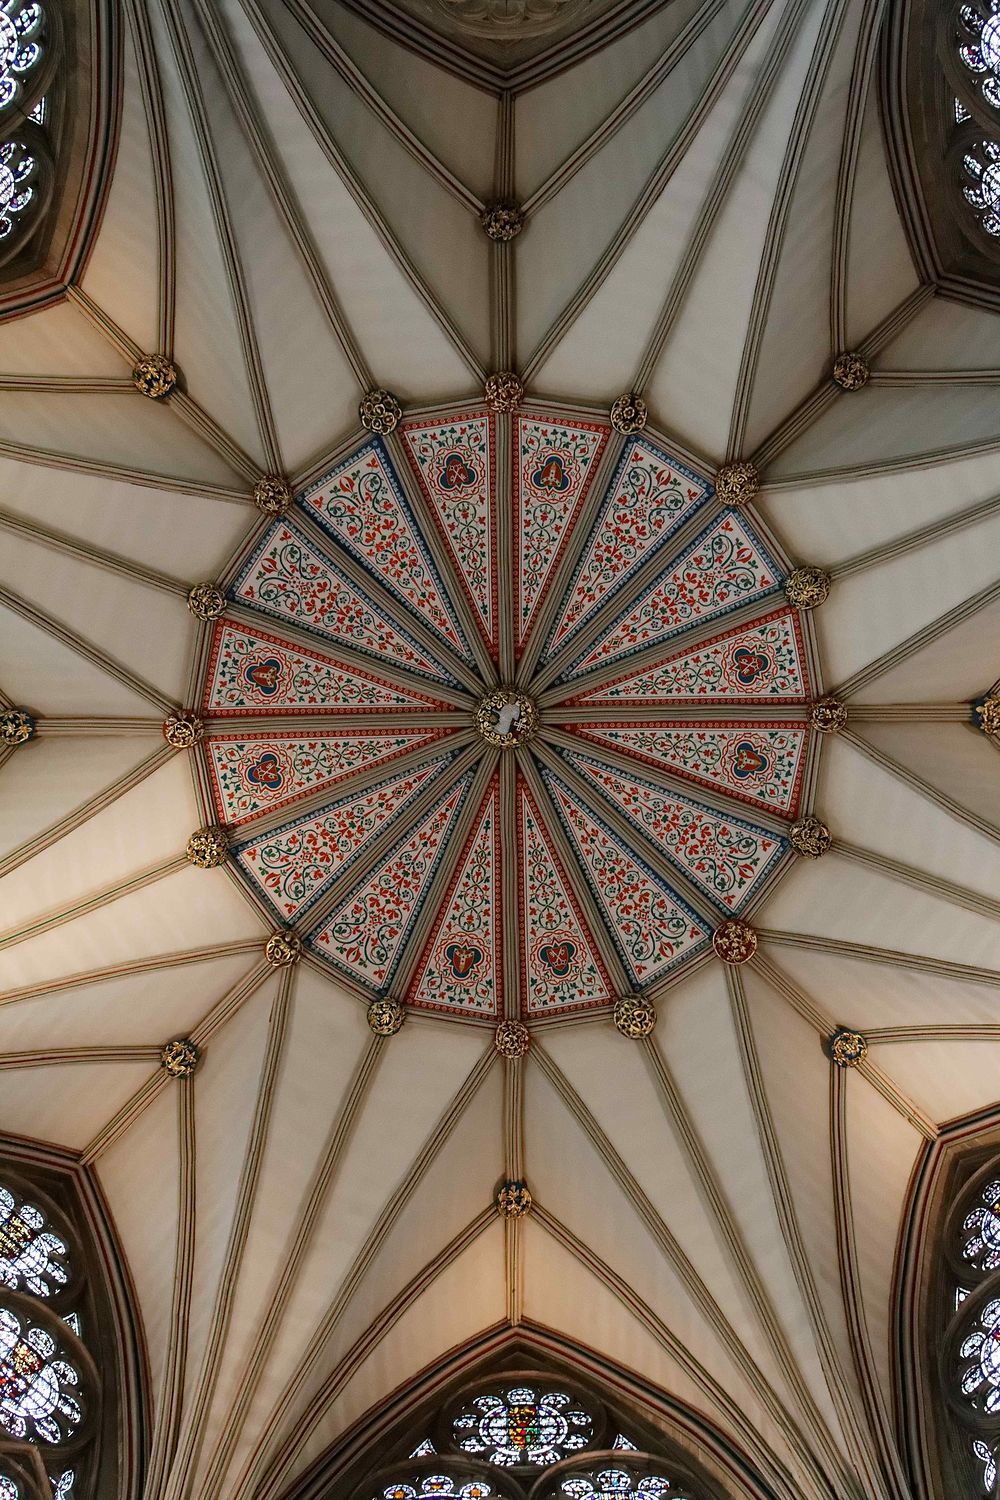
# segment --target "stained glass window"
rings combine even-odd
[[[452,1427],[459,1450],[499,1466],[527,1465],[542,1466],[554,1463],[583,1449],[590,1441],[593,1429],[593,1417],[583,1405],[566,1392],[519,1384],[475,1396],[454,1416]]]
[[[516,1371],[484,1381],[450,1397],[424,1429],[430,1434],[417,1443],[412,1427],[401,1442],[396,1464],[385,1467],[386,1439],[380,1432],[374,1471],[351,1492],[350,1500],[525,1500],[665,1500],[722,1500],[718,1488],[689,1482],[689,1465],[659,1456],[656,1436],[643,1438],[631,1422],[609,1412],[598,1397],[536,1371]]]
[[[25,81],[38,65],[42,55],[41,35],[44,21],[44,12],[41,3],[25,3],[21,0],[8,0],[0,6],[0,109],[6,109],[18,102],[24,90]]]
[[[959,173],[962,196],[975,214],[981,228],[992,238],[1000,238],[1000,0],[985,0],[982,5],[963,3],[957,8],[953,37],[954,55],[959,64],[958,75],[959,95],[954,98],[954,120],[961,133],[962,144],[959,154]],[[997,116],[998,138],[982,129],[982,110]],[[975,119],[974,108],[977,103],[981,112],[974,129],[961,130]]]
[[[79,1372],[65,1357],[53,1337],[42,1327],[16,1315],[9,1307],[0,1306],[0,1423],[12,1437],[53,1444],[60,1444],[75,1431],[82,1418],[82,1410],[76,1395],[80,1382]]]
[[[664,1474],[650,1473],[641,1474],[629,1468],[615,1464],[570,1474],[559,1479],[549,1491],[543,1492],[545,1500],[683,1500],[683,1493]]]
[[[0,1185],[0,1284],[13,1290],[28,1292],[41,1297],[49,1297],[54,1290],[65,1285],[68,1278],[66,1244],[47,1227],[45,1214],[30,1202],[18,1201],[7,1187]]]

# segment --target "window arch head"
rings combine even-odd
[[[349,1472],[346,1492],[352,1500],[540,1500],[725,1500],[719,1486],[646,1419],[609,1403],[588,1386],[567,1374],[513,1367],[452,1388],[388,1443],[380,1436],[376,1460],[367,1467],[361,1461]],[[335,1463],[328,1473],[331,1489],[311,1475],[306,1492],[342,1495],[345,1476]],[[386,1465],[386,1453],[395,1448],[395,1458]]]

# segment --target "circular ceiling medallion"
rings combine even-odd
[[[723,924],[746,915],[793,858],[791,827],[804,817],[818,735],[811,729],[810,619],[785,598],[789,567],[749,506],[725,504],[711,482],[648,432],[622,434],[590,412],[525,404],[501,418],[479,402],[403,418],[390,446],[374,432],[249,539],[224,586],[226,611],[210,624],[198,709],[205,826],[225,829],[227,866],[283,933],[367,1000],[433,1009],[491,1023],[613,1007],[623,994],[646,1006],[685,967],[708,956]]]

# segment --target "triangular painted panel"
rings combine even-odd
[[[677,794],[673,794],[643,777],[629,775],[586,755],[563,751],[568,762],[590,782],[688,878],[728,911],[736,912],[763,881],[788,847],[787,840],[738,818],[727,816]]]
[[[471,782],[471,771],[448,791],[425,821],[398,843],[377,872],[355,889],[336,911],[308,936],[313,951],[349,977],[381,992],[390,986],[408,934],[420,910]]]
[[[651,766],[723,791],[745,803],[762,806],[780,816],[793,818],[798,810],[807,735],[804,725],[785,722],[777,724],[712,722],[696,725],[683,724],[635,726],[589,724],[573,731],[581,737],[632,755]]]
[[[374,438],[302,496],[301,505],[376,578],[408,606],[420,620],[433,629],[455,651],[468,658],[469,652],[427,547],[383,445]]]
[[[454,685],[454,678],[427,654],[408,633],[395,624],[366,592],[357,587],[295,527],[280,521],[265,535],[229,593],[234,600],[345,645],[374,658],[386,657],[395,665]]]
[[[678,963],[702,950],[711,936],[705,924],[651,868],[633,854],[590,809],[583,806],[561,779],[545,768],[545,781],[624,963],[638,990],[665,977]]]
[[[263,812],[273,812],[358,773],[389,762],[455,732],[447,729],[402,729],[377,733],[367,728],[331,730],[318,736],[316,731],[280,731],[266,735],[223,735],[206,739],[214,802],[222,824],[241,825]]]
[[[448,421],[416,421],[404,424],[400,434],[433,519],[452,560],[486,642],[495,655],[497,644],[497,602],[495,512],[492,497],[495,472],[495,434],[493,420],[487,412],[476,412]]]
[[[616,595],[634,574],[694,514],[708,491],[709,485],[643,438],[628,440],[568,592],[566,607],[550,636],[549,649],[558,649],[590,618],[594,611]]]
[[[517,590],[515,629],[518,648],[524,643],[530,631],[548,583],[571,536],[595,467],[611,431],[603,424],[550,420],[519,413],[514,423],[513,444],[515,574]]]
[[[453,880],[406,999],[416,1006],[492,1016],[503,1014],[503,986],[502,897],[499,822],[499,788],[496,778],[484,799],[459,860]]]
[[[662,703],[687,704],[740,702],[750,704],[799,704],[809,701],[810,693],[798,612],[785,609],[744,627],[715,637],[692,650],[676,654],[640,672],[624,676],[569,701],[575,703],[616,708],[657,705]]]
[[[518,859],[521,960],[521,1009],[527,1018],[610,1003],[614,991],[597,947],[578,908],[571,886],[530,793],[518,777]]]
[[[648,590],[638,604],[622,613],[599,642],[576,662],[565,676],[575,676],[674,637],[688,629],[769,595],[779,588],[783,575],[759,538],[743,518],[729,510],[711,524]]]
[[[275,907],[284,923],[302,918],[332,881],[344,872],[373,838],[394,822],[422,789],[438,778],[454,757],[448,754],[415,769],[384,780],[364,792],[340,800],[310,816],[288,822],[277,829],[234,846],[233,856],[241,870]]]
[[[330,657],[305,651],[267,633],[221,621],[216,626],[206,684],[204,710],[207,714],[247,715],[278,713],[295,715],[352,712],[379,713],[421,709],[450,710],[451,706],[421,693],[400,689],[374,675],[364,674]]]

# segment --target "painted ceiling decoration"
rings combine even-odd
[[[80,1422],[95,1439],[67,1500],[342,1500],[390,1434],[393,1484],[426,1489],[444,1448],[422,1421],[478,1370],[500,1380],[513,1344],[570,1396],[604,1388],[626,1439],[574,1473],[489,1473],[497,1495],[640,1494],[647,1478],[710,1500],[986,1500],[990,1459],[967,1445],[953,1472],[924,1461],[904,1241],[952,1148],[986,1153],[998,1115],[1000,610],[996,397],[1000,317],[987,234],[925,112],[961,97],[971,117],[948,126],[990,140],[988,72],[955,54],[956,37],[988,61],[991,16],[905,0],[612,0],[565,6],[424,0],[43,0],[0,3],[17,32],[23,109],[48,100],[41,123],[0,111],[0,140],[51,130],[52,193],[0,290],[0,1155],[30,1172],[57,1158],[96,1226],[114,1314],[63,1332],[34,1293],[0,1286],[9,1363],[43,1357],[79,1374]],[[947,1348],[986,1402],[994,1291],[984,1275]],[[0,1472],[24,1500],[50,1500],[59,1443],[41,1426]],[[122,1346],[110,1384],[85,1364]],[[949,185],[942,218],[921,172]],[[643,1451],[679,1459],[641,1471]]]
[[[509,492],[498,491],[497,417],[461,408],[401,425],[402,469],[381,439],[366,442],[297,496],[294,507],[253,537],[225,595],[201,694],[208,728],[198,750],[213,797],[204,817],[240,830],[226,852],[276,922],[300,930],[310,951],[363,991],[460,1016],[496,1021],[505,1015],[504,909],[524,934],[520,1013],[553,1016],[615,999],[600,951],[612,947],[630,989],[644,990],[708,951],[714,923],[753,904],[788,861],[788,836],[735,815],[733,799],[783,819],[797,816],[810,748],[806,613],[785,608],[716,636],[719,616],[758,609],[788,577],[743,509],[718,509],[711,486],[650,436],[617,442],[613,463],[599,467],[612,434],[608,424],[523,407],[510,423]],[[298,666],[294,640],[250,627],[262,615],[382,666],[400,690],[393,701],[362,696],[357,678]],[[524,686],[520,697],[496,690],[500,639],[511,642]],[[659,723],[649,710],[696,704],[710,690],[714,716]],[[242,737],[227,720],[266,711],[268,733]],[[577,721],[567,703],[600,704],[617,718]],[[298,733],[294,717],[326,714],[339,728]],[[496,517],[512,516],[514,558],[503,558]],[[777,704],[777,721],[718,718]],[[577,735],[611,752],[611,762],[573,749]],[[623,660],[642,653],[642,676],[616,676]],[[691,780],[721,799],[717,807],[685,794]],[[500,762],[510,747],[519,763],[500,779]],[[426,693],[431,677],[450,694],[437,700]],[[278,823],[277,809],[305,803]],[[677,639],[701,642],[676,655]]]

